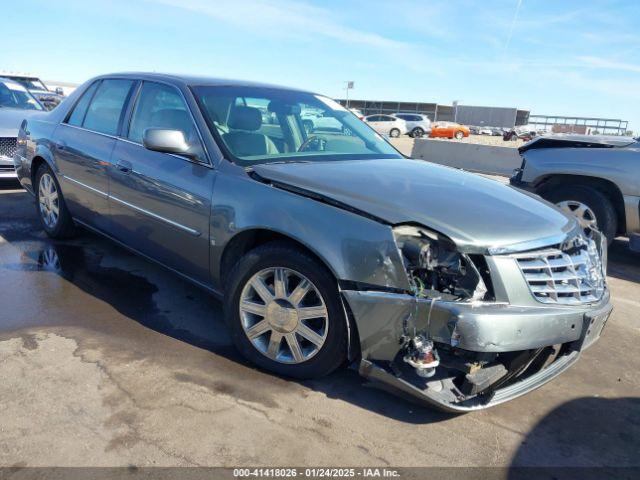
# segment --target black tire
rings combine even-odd
[[[36,210],[41,226],[49,237],[59,239],[72,237],[77,233],[75,225],[66,205],[59,183],[55,175],[51,169],[46,163],[42,163],[36,172],[34,189],[36,200],[35,204]],[[53,181],[58,195],[57,208],[58,206],[58,217],[56,222],[52,225],[47,224],[42,213],[40,206],[40,183],[42,178],[45,174],[49,175]]]
[[[464,137],[464,133],[461,131],[456,131],[454,135],[454,137],[458,140],[462,140]]]
[[[395,128],[392,128],[389,133],[389,136],[393,138],[397,138],[400,137],[401,133],[399,129]]]
[[[346,320],[335,279],[331,273],[323,265],[306,253],[291,245],[281,242],[273,242],[255,248],[243,256],[234,267],[229,275],[225,299],[225,317],[230,327],[234,343],[243,356],[260,367],[280,375],[302,379],[317,378],[331,373],[343,364],[347,357],[348,336]],[[327,308],[329,328],[324,343],[315,355],[303,362],[294,364],[281,363],[268,357],[257,349],[248,338],[242,326],[239,308],[242,291],[246,283],[257,273],[271,267],[284,267],[298,272],[306,277],[319,291]]]
[[[425,132],[424,131],[422,128],[418,127],[417,127],[411,132],[411,136],[414,138],[419,138],[423,137]]]
[[[612,203],[606,194],[595,188],[584,185],[564,185],[542,193],[543,198],[557,205],[564,201],[577,201],[589,207],[595,215],[598,228],[606,237],[609,245],[613,241],[617,233],[618,219],[616,211]]]

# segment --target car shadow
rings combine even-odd
[[[610,398],[583,397],[569,401],[557,407],[540,420],[529,432],[512,458],[508,478],[518,479],[527,478],[571,478],[590,479],[613,478],[637,478],[640,473],[640,397]]]

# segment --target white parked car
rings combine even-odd
[[[408,131],[408,135],[414,138],[420,138],[431,133],[431,121],[427,115],[416,113],[397,113],[393,116],[406,122]]]
[[[381,114],[377,115],[370,115],[362,119],[373,128],[377,132],[382,135],[387,135],[390,137],[396,138],[409,132],[406,122],[391,115],[386,115]]]

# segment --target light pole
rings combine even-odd
[[[349,108],[349,90],[354,88],[354,81],[348,81],[344,82],[346,85],[345,89],[346,91],[346,107]]]
[[[452,103],[452,105],[454,109],[454,123],[458,123],[457,122],[458,106],[459,100],[454,100]]]

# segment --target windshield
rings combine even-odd
[[[353,114],[331,99],[313,94],[272,88],[256,87],[203,87],[193,89],[210,129],[216,138],[221,141],[233,161],[244,166],[262,163],[394,158],[402,158],[399,152]]]
[[[37,78],[21,77],[10,77],[15,81],[19,83],[29,90],[35,90],[48,91],[47,87]]]
[[[11,82],[4,82],[0,81],[0,108],[14,108],[28,110],[43,110],[43,108],[33,96],[25,89],[21,85]]]

